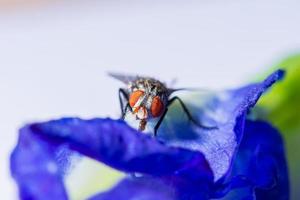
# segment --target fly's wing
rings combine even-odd
[[[108,75],[113,78],[122,82],[127,85],[131,82],[133,82],[137,80],[139,76],[133,75],[127,75],[119,73],[109,72]]]
[[[176,97],[176,93],[180,95],[182,95],[184,93],[188,93],[192,92],[200,94],[198,93],[200,93],[204,94],[202,93],[208,92],[208,90],[200,88],[168,88],[168,96],[172,96],[170,95],[174,96],[175,95]],[[172,94],[175,93],[174,95]]]

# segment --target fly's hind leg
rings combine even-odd
[[[183,110],[186,114],[189,120],[197,126],[201,128],[210,130],[215,129],[217,129],[217,127],[208,127],[203,125],[193,118],[193,117],[183,102],[178,96],[175,96],[171,98],[168,102],[168,106],[170,106],[173,102],[177,100],[181,106]]]
[[[168,110],[168,109],[167,107],[157,123],[154,128],[154,135],[156,138],[158,129],[159,128]]]

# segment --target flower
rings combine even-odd
[[[87,120],[76,118],[65,118],[27,125],[20,129],[18,142],[11,156],[11,172],[18,185],[21,199],[69,199],[63,184],[64,166],[58,161],[56,154],[63,149],[74,151],[94,159],[118,170],[131,174],[108,191],[100,194],[96,194],[90,199],[97,200],[119,199],[158,200],[181,200],[218,198],[223,199],[273,199],[289,199],[288,177],[283,144],[280,135],[275,128],[266,122],[260,121],[250,121],[247,117],[250,108],[254,106],[260,97],[270,86],[283,77],[283,71],[278,70],[261,83],[253,84],[238,89],[219,92],[206,92],[201,94],[201,98],[194,96],[190,97],[198,104],[190,104],[194,117],[204,123],[216,127],[215,129],[202,129],[184,120],[177,120],[178,115],[171,114],[167,116],[155,139],[132,128],[122,120],[104,119],[98,118]],[[136,173],[142,176],[131,175]]]

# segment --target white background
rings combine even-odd
[[[300,46],[300,4],[295,1],[225,1],[145,1],[92,1],[78,0],[58,2],[32,7],[15,9],[10,11],[1,10],[0,18],[0,177],[1,199],[16,199],[16,188],[9,174],[9,155],[16,142],[18,128],[27,122],[65,116],[96,117],[117,116],[119,112],[117,89],[121,84],[107,77],[106,71],[121,72],[154,76],[169,83],[176,77],[178,87],[188,86],[222,88],[234,87],[253,79],[257,75],[285,56],[298,50]]]

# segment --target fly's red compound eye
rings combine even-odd
[[[137,91],[133,91],[130,96],[129,101],[129,105],[133,108],[137,102],[140,98],[141,97],[144,95],[144,91],[140,90],[135,90]]]
[[[159,117],[161,114],[164,108],[163,102],[161,100],[159,96],[155,96],[152,101],[151,107],[150,112],[151,110],[151,115],[154,117]]]

